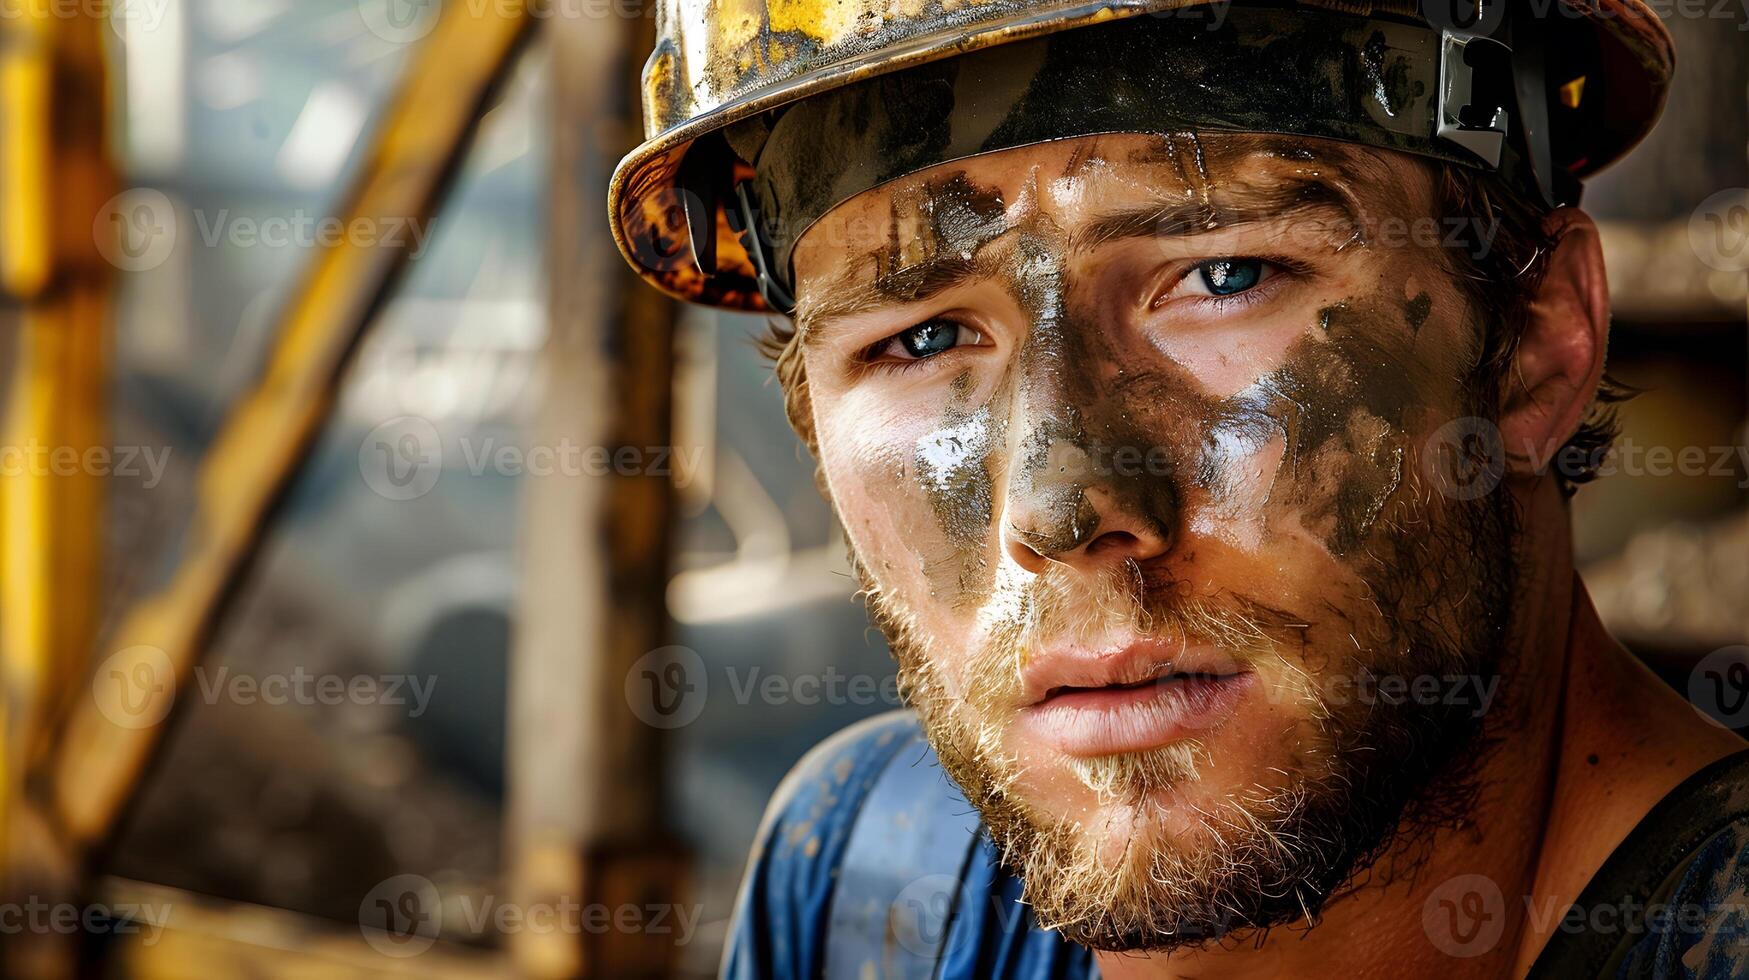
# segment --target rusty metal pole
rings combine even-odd
[[[610,907],[679,901],[685,860],[664,834],[660,732],[636,716],[626,695],[626,679],[640,660],[664,644],[673,490],[667,472],[615,465],[607,477],[578,474],[529,477],[524,507],[523,582],[511,667],[509,845],[514,891],[524,905],[575,901]],[[637,137],[635,52],[649,50],[650,19],[607,15],[559,16],[547,21],[553,124],[548,243],[550,334],[543,354],[541,399],[530,435],[532,445],[600,447],[613,459],[650,461],[649,448],[670,445],[673,305],[639,282],[615,252],[602,216],[610,168]],[[522,973],[533,978],[666,976],[674,951],[670,938],[607,930],[600,934],[526,931],[513,938],[512,952]]]
[[[82,680],[91,652],[98,612],[105,476],[113,462],[105,442],[106,339],[117,229],[104,218],[117,185],[104,145],[108,126],[102,20],[91,13],[28,2],[0,20],[0,342],[7,378],[0,420],[0,653],[0,837],[4,842],[4,900],[51,902],[74,898],[76,867],[25,775],[46,748],[54,709]],[[20,934],[5,944],[0,970],[8,976],[55,976],[70,970],[76,950],[63,936]]]

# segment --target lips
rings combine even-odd
[[[1216,648],[1149,641],[1102,649],[1062,648],[1040,652],[1022,672],[1028,702],[1021,710],[1018,723],[1023,732],[1069,755],[1087,757],[1148,750],[1206,732],[1231,716],[1238,704],[1255,685],[1255,676],[1245,665]]]

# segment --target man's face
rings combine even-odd
[[[1428,438],[1452,420],[1490,412],[1467,392],[1481,337],[1442,253],[1429,175],[1407,158],[1302,138],[1190,135],[1084,137],[987,155],[918,173],[843,203],[806,233],[796,248],[802,354],[819,459],[873,606],[900,659],[901,677],[944,764],[979,807],[1044,923],[1098,949],[1159,948],[1303,918],[1388,841],[1401,816],[1456,794],[1479,714],[1473,697],[1447,705],[1455,681],[1413,695],[1415,679],[1493,674],[1501,654],[1511,567],[1501,493],[1466,501],[1438,491],[1429,471]]]

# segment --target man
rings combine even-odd
[[[771,339],[793,424],[815,454],[871,608],[897,655],[910,713],[874,720],[815,749],[775,796],[752,859],[724,967],[729,976],[1749,976],[1749,755],[1608,638],[1574,573],[1567,500],[1608,444],[1607,292],[1595,225],[1576,207],[1579,178],[1624,152],[1652,124],[1670,68],[1667,35],[1644,7],[1436,10],[1285,5],[968,5],[918,13],[842,4],[733,10],[670,4],[646,78],[651,142],[621,164],[609,209],[628,257],[653,282],[683,298],[782,314]]]

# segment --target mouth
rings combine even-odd
[[[1031,679],[1038,696],[1021,710],[1018,721],[1023,733],[1070,756],[1090,757],[1148,750],[1209,731],[1233,715],[1241,699],[1255,686],[1255,675],[1245,666],[1211,648],[1175,648],[1171,659],[1159,659],[1159,651],[1139,645],[1100,655],[1069,651],[1041,656]]]

